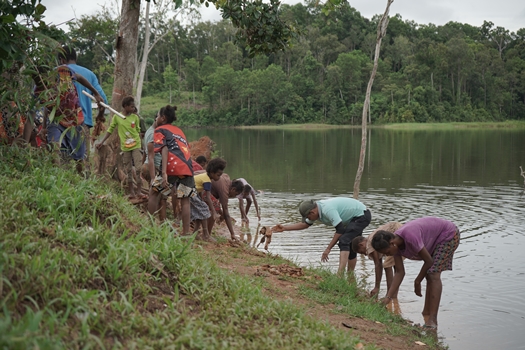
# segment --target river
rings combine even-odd
[[[442,272],[443,292],[438,319],[440,336],[450,349],[525,349],[525,256],[525,202],[524,187],[519,166],[525,167],[525,131],[492,129],[488,130],[408,131],[373,129],[369,131],[369,141],[359,198],[372,212],[372,222],[364,232],[365,236],[387,221],[405,222],[423,216],[436,216],[452,220],[461,229],[461,242],[455,254],[453,271]],[[301,200],[346,196],[351,197],[359,158],[361,129],[338,129],[320,130],[185,129],[189,141],[207,135],[217,144],[215,149],[228,163],[226,171],[231,178],[242,177],[262,193],[257,197],[262,213],[261,225],[298,222],[300,218],[297,208]],[[302,266],[324,267],[337,271],[338,249],[334,247],[328,263],[320,263],[321,254],[335,231],[320,224],[303,231],[274,234],[269,251],[295,261]],[[423,323],[421,315],[424,300],[413,293],[413,280],[421,267],[422,262],[406,260],[406,276],[398,294],[402,316],[416,323]],[[356,272],[359,278],[373,284],[373,262],[359,256]],[[252,208],[250,214],[250,232],[255,233],[259,224]],[[237,200],[230,200],[231,215],[240,222]],[[387,287],[383,280],[382,295]]]

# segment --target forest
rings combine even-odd
[[[373,63],[379,14],[368,20],[348,4],[343,4],[332,11],[325,12],[313,2],[303,4],[281,5],[280,18],[291,24],[297,33],[290,48],[273,54],[251,56],[235,38],[236,29],[229,21],[201,22],[191,6],[174,11],[153,4],[151,14],[141,18],[137,58],[137,78],[144,50],[148,52],[143,78],[141,115],[150,123],[159,107],[167,103],[177,104],[179,120],[182,125],[219,126],[296,123],[360,124],[366,89]],[[443,25],[421,24],[406,20],[398,14],[391,16],[386,35],[382,42],[378,71],[372,90],[370,112],[370,124],[414,122],[481,122],[525,119],[525,28],[512,32],[486,20],[480,28],[454,21]],[[70,30],[63,37],[79,54],[78,63],[95,71],[110,98],[114,76],[115,34],[118,30],[119,17],[112,10],[104,7],[96,15],[82,17],[68,24]]]

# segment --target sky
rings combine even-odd
[[[499,26],[514,32],[521,28],[525,28],[525,0],[396,0],[391,4],[390,15],[400,14],[404,20],[412,20],[419,24],[431,24],[442,25],[450,21],[465,23],[478,27],[482,25],[485,20],[493,22],[495,26]],[[105,4],[115,8],[120,1],[116,0],[42,0],[42,4],[47,7],[45,14],[46,23],[52,23],[56,25],[81,16],[95,14]],[[363,17],[370,18],[376,14],[382,14],[386,6],[387,0],[349,0],[351,6],[358,10]],[[202,20],[216,21],[221,19],[219,12],[212,6],[206,9],[203,5]],[[292,4],[297,3],[297,0],[282,0],[283,3]],[[62,24],[61,29],[67,30],[67,26]]]

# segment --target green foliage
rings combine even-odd
[[[48,154],[28,148],[0,147],[0,180],[3,185],[0,189],[3,204],[0,208],[0,332],[0,347],[9,349],[152,348],[258,349],[263,348],[294,349],[298,344],[309,349],[352,349],[359,340],[307,315],[292,303],[276,301],[263,293],[259,283],[217,267],[214,257],[207,258],[197,249],[192,249],[193,237],[178,237],[169,223],[160,225],[151,218],[137,214],[136,209],[119,193],[98,178],[85,180],[77,175],[73,165],[64,169],[53,164]]]

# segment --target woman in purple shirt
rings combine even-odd
[[[378,231],[373,238],[372,245],[375,250],[385,255],[394,256],[396,272],[392,284],[382,302],[387,303],[397,291],[404,277],[404,267],[402,257],[414,260],[423,260],[424,264],[414,282],[414,290],[416,295],[421,296],[421,281],[426,277],[427,283],[424,308],[422,314],[425,320],[425,327],[437,328],[437,317],[442,290],[441,271],[452,270],[452,261],[454,253],[459,244],[459,231],[454,223],[437,217],[425,217],[408,222],[394,233],[386,231]]]

